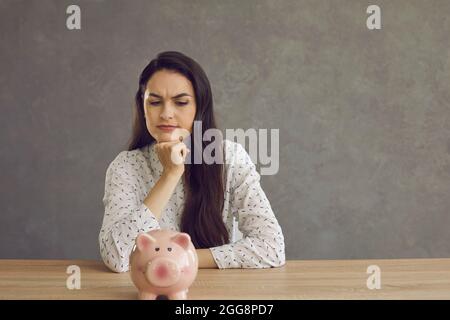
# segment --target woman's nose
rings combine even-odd
[[[169,105],[165,105],[164,107],[163,105],[162,111],[160,115],[161,118],[165,120],[172,119],[173,117],[174,112],[171,106]]]

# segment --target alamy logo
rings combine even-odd
[[[381,271],[378,265],[370,265],[367,269],[367,274],[371,274],[368,278],[366,282],[367,288],[371,290],[376,289],[381,289]]]
[[[67,289],[71,290],[76,289],[80,289],[81,287],[81,271],[79,266],[75,265],[71,265],[67,267],[66,273],[71,275],[67,278],[66,283],[66,285]]]
[[[381,10],[379,6],[377,5],[371,5],[367,8],[366,12],[370,14],[372,14],[367,18],[366,23],[368,29],[371,30],[377,29],[377,30],[381,29]]]
[[[279,167],[279,129],[257,129],[251,128],[244,131],[243,129],[225,129],[225,139],[239,143],[245,147],[247,140],[250,159],[255,164],[260,163],[260,175],[274,175],[278,173]],[[193,164],[199,164],[203,163],[210,164],[216,163],[221,164],[226,163],[222,156],[221,150],[222,146],[220,142],[223,141],[223,133],[218,129],[213,128],[206,130],[202,135],[202,121],[194,121],[193,130],[195,139],[192,143],[190,132],[181,128],[174,130],[171,135],[171,140],[175,141],[182,137],[183,142],[188,146],[194,145]],[[175,149],[170,158],[174,163],[179,164],[183,162],[182,158],[178,153],[179,149]],[[185,163],[190,164],[191,158],[187,157]],[[203,142],[208,142],[203,150]],[[269,141],[270,143],[270,154],[269,151]]]
[[[66,14],[71,14],[67,18],[66,22],[66,26],[68,30],[80,30],[81,28],[81,10],[79,6],[77,5],[69,5],[66,10]]]

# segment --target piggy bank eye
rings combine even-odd
[[[155,247],[155,251],[159,251],[160,249],[158,246],[156,249]]]
[[[169,252],[172,251],[172,248],[168,247],[167,249]]]

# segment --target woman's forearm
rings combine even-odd
[[[160,178],[153,187],[145,198],[144,203],[156,217],[159,221],[162,212],[167,204],[173,193],[181,177],[181,176],[173,174],[168,174],[163,172]]]
[[[210,250],[208,249],[196,249],[197,254],[198,256],[199,264],[199,268],[218,268],[217,264],[216,263]]]

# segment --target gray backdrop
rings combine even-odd
[[[103,216],[102,201],[106,168],[119,152],[125,149],[131,133],[131,108],[140,70],[159,52],[172,49],[183,52],[202,64],[211,81],[220,128],[280,128],[280,169],[278,175],[262,177],[262,184],[285,234],[287,259],[450,257],[449,179],[450,175],[450,39],[450,1],[241,1],[38,1],[0,0],[0,107],[0,192],[0,258],[85,258],[100,259],[97,238]],[[383,29],[371,31],[366,28],[366,7],[371,4],[381,5]],[[81,31],[66,29],[66,8],[70,3],[81,6]]]

